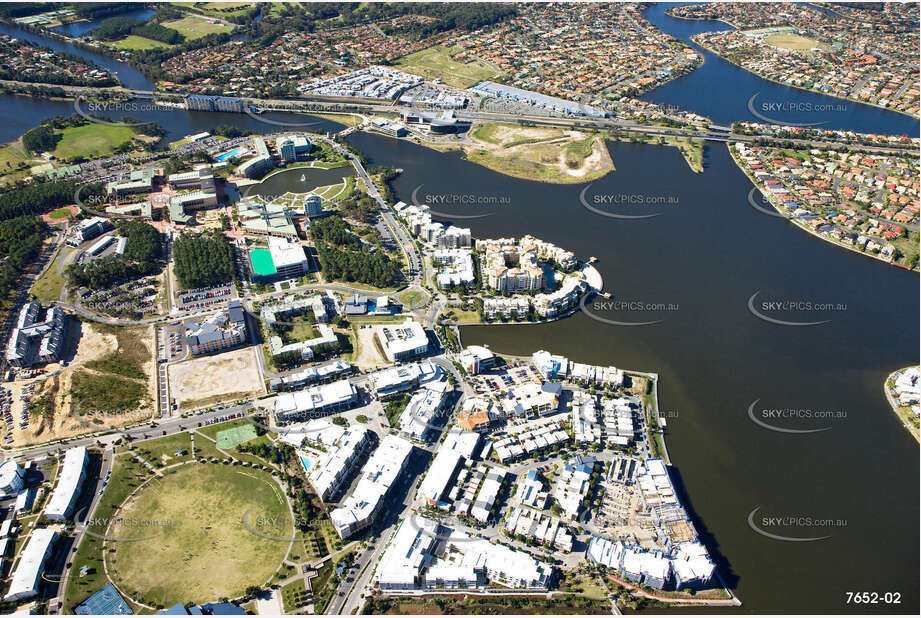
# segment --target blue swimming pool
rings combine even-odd
[[[312,466],[311,461],[302,455],[299,458],[305,471],[305,473],[309,471],[309,468]]]
[[[222,162],[230,158],[237,156],[243,152],[245,148],[239,147],[215,156],[215,159]]]

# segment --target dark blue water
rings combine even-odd
[[[154,122],[165,130],[160,146],[191,134],[210,130],[219,125],[229,125],[261,133],[272,133],[286,131],[337,132],[345,127],[341,124],[317,117],[284,113],[267,113],[256,118],[246,114],[198,112],[181,109],[163,109],[150,111],[145,108],[152,103],[148,100],[133,100],[127,102],[127,106],[136,105],[137,109],[110,113],[92,112],[93,117],[117,121],[129,118],[138,122]],[[46,119],[61,116],[67,117],[76,113],[73,100],[49,100],[9,94],[0,94],[0,143],[11,142]],[[269,121],[293,123],[287,126],[275,124]],[[80,109],[87,110],[86,105],[82,105]]]
[[[646,101],[675,106],[707,116],[715,123],[727,126],[737,120],[765,122],[750,112],[748,105],[751,97],[757,95],[753,104],[756,111],[768,116],[779,123],[821,123],[816,128],[853,130],[859,132],[917,136],[919,128],[919,121],[903,114],[773,83],[736,66],[691,42],[690,37],[696,33],[730,30],[731,26],[719,21],[686,20],[673,18],[664,13],[671,4],[655,3],[643,12],[645,16],[653,25],[685,42],[704,56],[704,64],[692,72],[667,83],[640,97]],[[781,104],[801,109],[814,110],[819,106],[844,106],[844,111],[763,111],[762,104]]]
[[[99,26],[103,19],[95,19],[97,20],[75,22],[52,28],[53,31],[72,37],[78,37],[82,36],[91,30]],[[145,20],[155,14],[155,10],[148,8],[143,8],[118,14],[117,16],[136,20]]]
[[[605,286],[617,299],[676,304],[678,310],[635,315],[596,308],[593,313],[611,320],[664,320],[656,325],[630,328],[593,321],[584,313],[550,324],[533,326],[500,325],[463,327],[464,344],[488,344],[499,353],[526,354],[545,348],[577,361],[659,372],[661,409],[668,412],[668,449],[695,520],[725,579],[745,602],[740,613],[916,613],[918,608],[918,446],[889,410],[882,383],[891,370],[918,362],[918,276],[816,239],[786,220],[761,214],[747,203],[752,184],[733,162],[724,144],[707,146],[705,173],[694,174],[673,147],[618,143],[608,146],[617,170],[592,184],[586,194],[666,196],[677,200],[672,206],[642,207],[631,214],[661,211],[661,216],[639,221],[612,220],[587,211],[578,200],[584,185],[556,185],[510,178],[461,159],[456,153],[436,153],[412,143],[361,133],[346,138],[375,164],[403,168],[393,187],[397,198],[409,201],[418,186],[422,195],[469,195],[507,198],[503,205],[439,207],[450,214],[490,216],[456,221],[481,239],[532,234],[571,250],[583,258],[596,255]],[[771,297],[847,304],[847,309],[829,316],[831,323],[815,327],[784,327],[758,320],[747,309],[747,299],[758,290]],[[769,407],[847,412],[846,418],[817,423],[832,428],[822,433],[792,435],[767,431],[749,420],[746,409],[756,398]],[[748,515],[759,506],[762,514],[847,520],[846,525],[820,529],[832,538],[817,543],[781,542],[758,535],[747,524]],[[846,593],[857,589],[901,592],[900,605],[849,606]],[[811,537],[821,528],[797,527],[774,533]]]
[[[52,38],[43,36],[6,24],[0,24],[0,32],[56,51],[67,52],[85,59],[100,67],[115,73],[120,82],[127,88],[139,90],[152,90],[155,85],[139,71],[126,63],[118,61],[103,55],[75,47]],[[32,126],[39,123],[35,122]]]

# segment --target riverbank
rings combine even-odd
[[[921,432],[919,429],[917,417],[912,412],[910,406],[900,406],[893,395],[895,382],[901,374],[913,367],[906,367],[893,372],[888,375],[884,383],[884,393],[889,404],[895,414],[902,424],[914,438],[917,441],[921,442]]]
[[[882,262],[892,266],[896,266],[905,270],[914,270],[886,258],[878,254],[868,253],[856,247],[821,234],[814,230],[798,219],[790,216],[782,210],[774,200],[768,198],[763,186],[759,184],[737,157],[737,154],[733,148],[731,143],[727,142],[727,146],[730,156],[735,164],[746,176],[752,184],[765,198],[765,199],[778,214],[792,223],[802,230],[819,239],[836,246]]]
[[[704,143],[703,139],[697,138],[665,136],[657,136],[639,133],[641,134],[612,134],[610,139],[628,143],[642,143],[667,146],[677,148],[691,170],[696,173],[703,173],[704,169],[703,159]]]

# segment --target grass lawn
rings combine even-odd
[[[188,16],[178,20],[165,22],[160,25],[176,30],[186,38],[186,41],[194,40],[210,34],[228,32],[232,31],[234,27],[212,23],[203,18],[192,16]]]
[[[71,613],[72,607],[102,587],[107,583],[102,564],[102,540],[87,534],[83,539],[76,553],[72,558],[71,576],[66,583],[64,594],[64,613]],[[92,518],[88,531],[98,535],[104,535],[109,521],[112,517],[118,505],[122,503],[130,492],[150,475],[149,469],[142,464],[133,461],[133,455],[121,454],[116,456],[112,474]],[[85,565],[90,571],[81,578],[79,575],[80,568]]]
[[[134,451],[148,462],[156,466],[161,465],[169,465],[192,459],[192,441],[189,432],[183,432],[168,436],[134,443]],[[177,451],[185,451],[185,455],[176,455]]]
[[[466,63],[460,60],[452,60],[452,55],[462,51],[460,47],[455,46],[447,47],[440,45],[436,45],[400,58],[395,62],[396,68],[431,79],[441,78],[448,85],[460,88],[466,88],[480,81],[491,80],[500,74],[485,62],[478,60]]]
[[[245,418],[239,418],[228,421],[198,428],[198,432],[207,436],[216,441],[218,440],[218,434],[222,431],[238,427],[247,426],[252,426],[251,422]]]
[[[182,8],[188,8],[200,13],[221,18],[231,16],[235,16],[244,14],[253,8],[253,3],[249,2],[171,2],[172,5]]]
[[[417,290],[408,290],[399,294],[397,298],[405,307],[411,307],[420,304],[425,298],[421,292]]]
[[[46,271],[33,285],[29,293],[39,300],[48,301],[59,301],[61,290],[65,283],[65,279],[58,271],[56,262],[60,259],[59,254]]]
[[[20,139],[0,147],[0,184],[11,183],[30,174],[29,169],[36,161],[25,149]],[[20,168],[24,163],[25,167]]]
[[[115,148],[132,140],[136,134],[132,127],[106,125],[94,123],[81,126],[64,128],[61,132],[62,137],[53,152],[58,159],[71,160],[80,157],[90,159],[111,154]]]
[[[53,220],[60,220],[67,219],[71,214],[71,209],[64,207],[55,210],[49,213],[48,217]]]
[[[303,580],[297,580],[289,583],[282,587],[281,591],[283,606],[285,613],[289,613],[300,607],[306,605],[310,596],[306,589],[305,584]]]
[[[358,126],[362,121],[361,115],[353,114],[321,113],[312,112],[309,115],[314,116],[335,122],[348,126]]]
[[[138,537],[137,522],[151,522],[144,532],[157,535],[149,540],[112,544],[114,552],[107,554],[107,568],[117,586],[127,594],[150,605],[168,607],[177,603],[199,603],[240,596],[248,585],[264,585],[274,574],[287,553],[292,531],[288,506],[281,490],[267,473],[246,468],[209,464],[181,466],[152,481],[119,510],[120,519],[108,529],[111,536]],[[286,541],[274,541],[252,531],[282,537]]]
[[[451,315],[447,316],[459,324],[463,324],[478,323],[482,321],[480,314],[474,310],[465,310],[451,307],[447,312]]]
[[[170,48],[169,44],[151,39],[146,38],[132,34],[122,39],[109,44],[116,49],[129,50],[143,50],[163,48]]]
[[[764,42],[778,48],[790,50],[808,50],[814,48],[829,49],[828,45],[813,39],[790,33],[779,33],[766,36]]]
[[[195,440],[195,457],[209,459],[214,458],[223,459],[227,456],[216,449],[216,442],[202,435],[197,433]]]

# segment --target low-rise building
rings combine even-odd
[[[56,532],[49,528],[38,528],[32,532],[26,545],[21,554],[15,570],[12,575],[11,582],[4,600],[8,602],[17,601],[33,597],[38,594],[41,581],[41,576],[44,571],[45,563],[52,553],[54,544],[58,536]]]
[[[441,448],[434,457],[419,487],[419,494],[429,506],[436,507],[444,505],[443,499],[451,484],[456,478],[457,472],[464,462],[464,456],[459,452],[452,449]]]
[[[76,247],[84,243],[97,237],[113,228],[112,224],[105,217],[93,217],[78,222],[72,227],[71,234],[67,241],[68,245]]]
[[[354,366],[350,363],[340,359],[319,367],[309,367],[300,371],[277,378],[272,378],[269,385],[270,391],[277,392],[297,389],[312,384],[325,383],[354,371]]]
[[[447,398],[447,393],[450,387],[446,381],[428,382],[413,394],[399,418],[399,428],[416,440],[429,440],[434,430],[433,423],[442,415]]]
[[[60,307],[53,306],[44,311],[39,303],[31,301],[24,304],[19,313],[9,340],[6,353],[7,360],[13,367],[30,367],[37,364],[57,362],[62,356],[65,340],[65,315]]]
[[[202,322],[185,322],[186,340],[190,352],[194,355],[205,354],[233,347],[244,343],[247,338],[247,330],[245,317],[241,301],[235,299],[228,302],[226,311],[220,311]]]
[[[509,513],[504,528],[507,533],[514,537],[521,537],[527,541],[534,541],[550,548],[568,552],[572,550],[574,537],[562,523],[559,519],[531,509],[517,506]]]
[[[428,338],[422,325],[412,320],[412,318],[408,318],[401,324],[380,324],[374,326],[375,335],[389,361],[396,362],[411,359],[425,354],[428,350]]]
[[[332,328],[326,324],[318,324],[314,327],[318,330],[318,336],[304,341],[300,341],[284,344],[282,338],[276,335],[269,337],[269,351],[274,360],[284,361],[296,356],[302,361],[312,361],[318,356],[338,349],[339,345],[338,337]]]
[[[477,345],[473,345],[465,347],[458,356],[458,360],[461,364],[462,368],[470,375],[475,375],[495,367],[497,362],[497,356],[486,347]]]
[[[347,538],[370,526],[384,505],[391,490],[398,482],[413,450],[413,445],[408,441],[395,435],[386,435],[372,455],[362,468],[359,481],[352,493],[343,501],[341,506],[330,512],[330,519],[341,538]]]
[[[79,498],[85,477],[88,458],[87,448],[82,446],[68,449],[65,454],[58,475],[57,484],[49,500],[44,512],[45,517],[51,520],[60,521],[69,519]]]
[[[355,386],[347,380],[340,380],[331,383],[315,386],[302,390],[278,395],[275,399],[274,406],[274,411],[276,418],[279,422],[285,422],[322,417],[337,411],[349,409],[358,401],[358,392]]]
[[[443,373],[440,367],[432,363],[412,363],[404,365],[385,368],[370,374],[370,382],[378,396],[385,396],[412,389],[430,381],[440,378]]]
[[[332,443],[326,445],[327,453],[314,463],[308,475],[308,480],[321,500],[328,503],[351,480],[364,454],[370,448],[372,431],[363,426],[353,426],[342,432],[341,436]],[[315,430],[309,428],[305,438],[310,442],[316,434]]]

